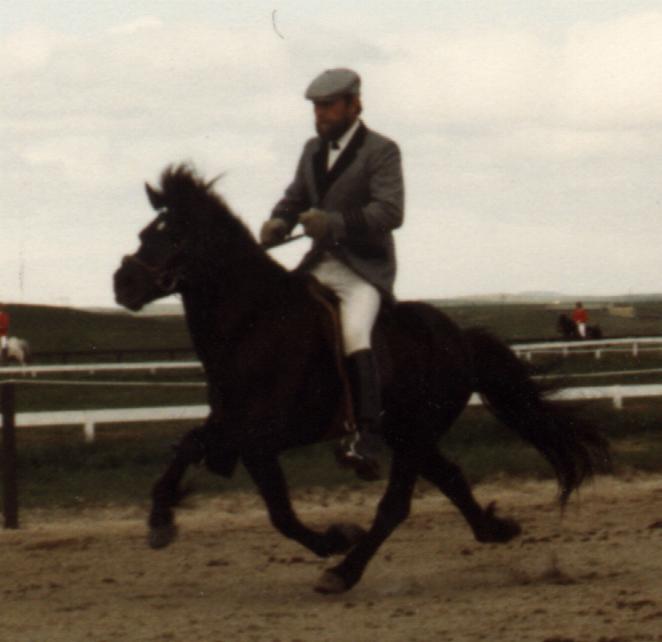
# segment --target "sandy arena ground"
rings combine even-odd
[[[144,509],[108,509],[74,513],[34,511],[22,513],[22,530],[0,532],[0,640],[10,642],[197,642],[428,642],[433,641],[637,642],[662,641],[662,476],[625,479],[602,478],[573,500],[563,520],[555,506],[555,488],[547,482],[503,482],[476,487],[480,501],[498,500],[499,512],[519,519],[525,532],[508,545],[482,545],[472,540],[468,527],[446,500],[430,489],[418,490],[411,517],[381,549],[359,585],[344,595],[327,597],[311,591],[316,579],[332,562],[321,560],[272,531],[258,497],[246,493],[194,500],[179,510],[180,538],[168,549],[154,552],[145,546]],[[321,526],[340,520],[368,525],[382,486],[367,485],[364,490],[300,491],[295,496],[299,513],[308,523]]]

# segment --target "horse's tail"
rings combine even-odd
[[[508,347],[489,333],[478,329],[469,329],[465,334],[473,359],[474,389],[482,396],[484,402],[497,418],[513,429],[525,440],[533,445],[546,459],[554,469],[560,488],[560,500],[563,505],[571,493],[596,472],[610,469],[610,456],[608,442],[592,424],[581,419],[566,408],[545,398],[552,388],[542,386],[532,379],[529,369]]]

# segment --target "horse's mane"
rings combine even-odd
[[[236,240],[251,241],[255,244],[253,236],[246,225],[235,215],[222,197],[213,191],[214,184],[221,178],[222,174],[209,181],[204,181],[190,164],[169,165],[162,173],[160,179],[160,185],[163,199],[169,207],[181,215],[190,217],[194,215],[198,216],[198,224],[203,216],[209,222],[215,222],[222,223],[224,235]]]

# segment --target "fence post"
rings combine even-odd
[[[95,423],[91,420],[87,420],[84,425],[84,430],[83,428],[84,435],[84,439],[86,443],[93,443],[95,439]]]
[[[619,410],[623,410],[623,393],[621,388],[618,384],[613,387],[613,404],[615,409]]]
[[[0,399],[2,415],[2,465],[3,497],[4,529],[18,529],[18,503],[17,470],[15,427],[15,385],[10,383],[3,383],[0,387]]]

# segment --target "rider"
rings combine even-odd
[[[396,270],[395,248],[392,231],[403,223],[404,191],[400,152],[396,143],[366,127],[361,120],[360,76],[350,69],[338,68],[325,71],[313,80],[304,95],[312,102],[317,136],[306,142],[293,180],[261,229],[260,238],[265,245],[275,244],[284,239],[299,222],[307,235],[313,239],[312,247],[299,265],[335,292],[339,299],[343,346],[358,429],[344,455],[347,462],[360,469],[373,471],[371,476],[378,476],[378,454],[381,447],[379,427],[382,410],[378,370],[371,346],[371,332],[378,314],[382,297],[392,297]]]
[[[10,320],[8,312],[6,312],[2,303],[0,303],[0,362],[8,362],[8,347],[9,325]]]
[[[575,322],[579,336],[583,339],[586,338],[587,332],[588,313],[581,302],[577,302],[574,310],[572,316],[572,320]]]

